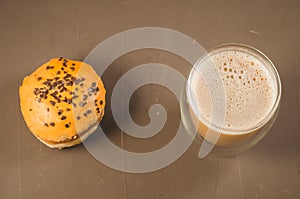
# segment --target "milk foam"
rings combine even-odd
[[[262,59],[246,51],[227,50],[223,51],[217,51],[209,56],[206,61],[200,63],[194,73],[189,76],[191,89],[196,96],[200,115],[205,122],[204,123],[211,123],[218,127],[222,127],[226,129],[233,130],[232,132],[238,132],[256,127],[270,112],[275,102],[277,91],[275,78],[266,66],[268,63]],[[221,123],[214,121],[212,113],[214,107],[217,113],[223,110],[225,105],[225,107],[225,115],[224,122]],[[225,95],[225,103],[222,105],[215,104],[213,108],[212,98],[217,97],[222,91]],[[214,75],[208,75],[204,73],[201,74],[196,71],[205,69],[207,67],[211,67],[210,70],[214,70]],[[218,84],[211,84],[215,81],[220,81],[222,86]],[[214,88],[214,92],[210,91]]]

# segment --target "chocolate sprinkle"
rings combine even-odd
[[[59,93],[56,91],[55,91],[49,95],[54,96],[52,97],[56,98],[56,95]]]
[[[60,89],[60,93],[65,92],[63,91],[67,91],[67,88],[63,86],[61,90]]]
[[[84,114],[85,117],[87,117],[87,115],[92,113],[92,111],[91,110],[87,110]]]
[[[72,83],[74,82],[70,81],[65,84],[68,86],[72,86],[74,84]]]
[[[36,95],[40,94],[41,91],[37,88],[34,89],[34,94]]]
[[[87,100],[88,97],[89,96],[84,94],[83,97],[83,101]]]
[[[66,118],[67,117],[63,115],[61,118],[61,120],[65,120]]]
[[[89,114],[93,112],[91,110],[87,110],[86,113]]]
[[[59,117],[62,113],[62,110],[59,110],[58,113]]]
[[[64,78],[65,79],[70,78],[72,76],[70,74],[66,74]]]
[[[54,122],[50,122],[49,124],[54,127],[55,125],[55,123]]]
[[[76,78],[73,80],[77,86],[78,84],[82,85],[80,83],[84,82],[85,80],[85,78],[76,79]]]
[[[50,102],[54,107],[56,103],[54,101],[50,100]]]
[[[72,103],[72,99],[68,99],[68,104],[71,104]]]
[[[46,66],[46,70],[53,69],[54,69],[54,66]]]
[[[37,81],[38,79],[38,81],[42,80],[42,77],[38,77]]]
[[[44,126],[48,127],[49,125],[46,123],[44,123]]]
[[[68,128],[69,128],[69,124],[65,124],[65,127]]]

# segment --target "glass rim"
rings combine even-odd
[[[271,60],[263,53],[259,50],[249,45],[238,43],[225,43],[227,44],[222,44],[210,49],[206,55],[200,58],[201,60],[200,62],[208,58],[214,53],[220,50],[228,48],[235,48],[249,51],[250,55],[254,55],[258,56],[267,63],[268,66],[262,65],[267,68],[272,75],[274,76],[274,80],[276,85],[276,97],[271,109],[264,118],[262,118],[260,122],[249,128],[236,130],[238,129],[227,128],[214,124],[212,121],[210,122],[203,118],[202,115],[197,116],[199,121],[200,121],[210,129],[211,129],[222,134],[234,135],[245,134],[256,131],[257,130],[264,126],[267,122],[271,120],[272,116],[275,114],[279,107],[282,93],[282,89],[280,77],[278,72],[275,66]],[[191,79],[191,76],[196,68],[193,66],[189,74],[185,90],[188,92]]]

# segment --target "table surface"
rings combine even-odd
[[[113,198],[133,199],[138,198],[152,199],[167,198],[219,198],[265,198],[300,198],[300,61],[299,57],[300,51],[300,0],[266,0],[240,1],[236,0],[224,1],[219,0],[185,1],[174,0],[162,1],[115,1],[78,0],[74,1],[30,1],[2,0],[0,4],[0,36],[1,40],[0,55],[1,60],[0,75],[0,119],[1,123],[0,166],[0,198]],[[115,34],[129,29],[148,26],[169,28],[184,33],[197,41],[206,49],[225,43],[244,43],[255,47],[267,54],[277,67],[282,80],[283,92],[280,113],[274,126],[264,139],[253,148],[244,154],[230,158],[208,156],[204,159],[198,159],[197,154],[200,146],[194,142],[183,155],[171,165],[157,171],[138,174],[126,173],[109,168],[94,158],[83,145],[64,150],[57,150],[48,148],[35,139],[26,126],[19,108],[18,87],[24,77],[34,71],[37,67],[51,58],[61,56],[82,61],[92,49],[103,40]],[[185,60],[170,53],[151,49],[132,52],[120,57],[111,64],[102,77],[106,85],[108,105],[106,109],[106,114],[101,124],[111,139],[116,145],[129,151],[142,152],[158,149],[166,144],[174,136],[180,122],[179,104],[172,92],[162,86],[154,85],[146,85],[138,89],[132,97],[130,109],[133,120],[141,126],[149,123],[148,111],[150,106],[158,101],[167,109],[168,117],[165,125],[159,134],[149,139],[138,139],[127,135],[119,129],[113,119],[110,106],[110,98],[115,84],[124,73],[140,64],[152,62],[167,64],[186,76],[191,66]]]

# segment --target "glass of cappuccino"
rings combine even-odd
[[[239,44],[225,44],[217,47],[208,52],[208,54],[198,60],[193,67],[189,75],[186,86],[181,99],[181,112],[183,122],[188,132],[203,143],[199,155],[203,157],[207,155],[211,150],[228,155],[233,155],[238,154],[252,147],[263,138],[270,129],[276,119],[280,105],[281,93],[281,84],[279,75],[273,63],[260,51],[250,46]],[[202,155],[200,154],[202,148]]]

